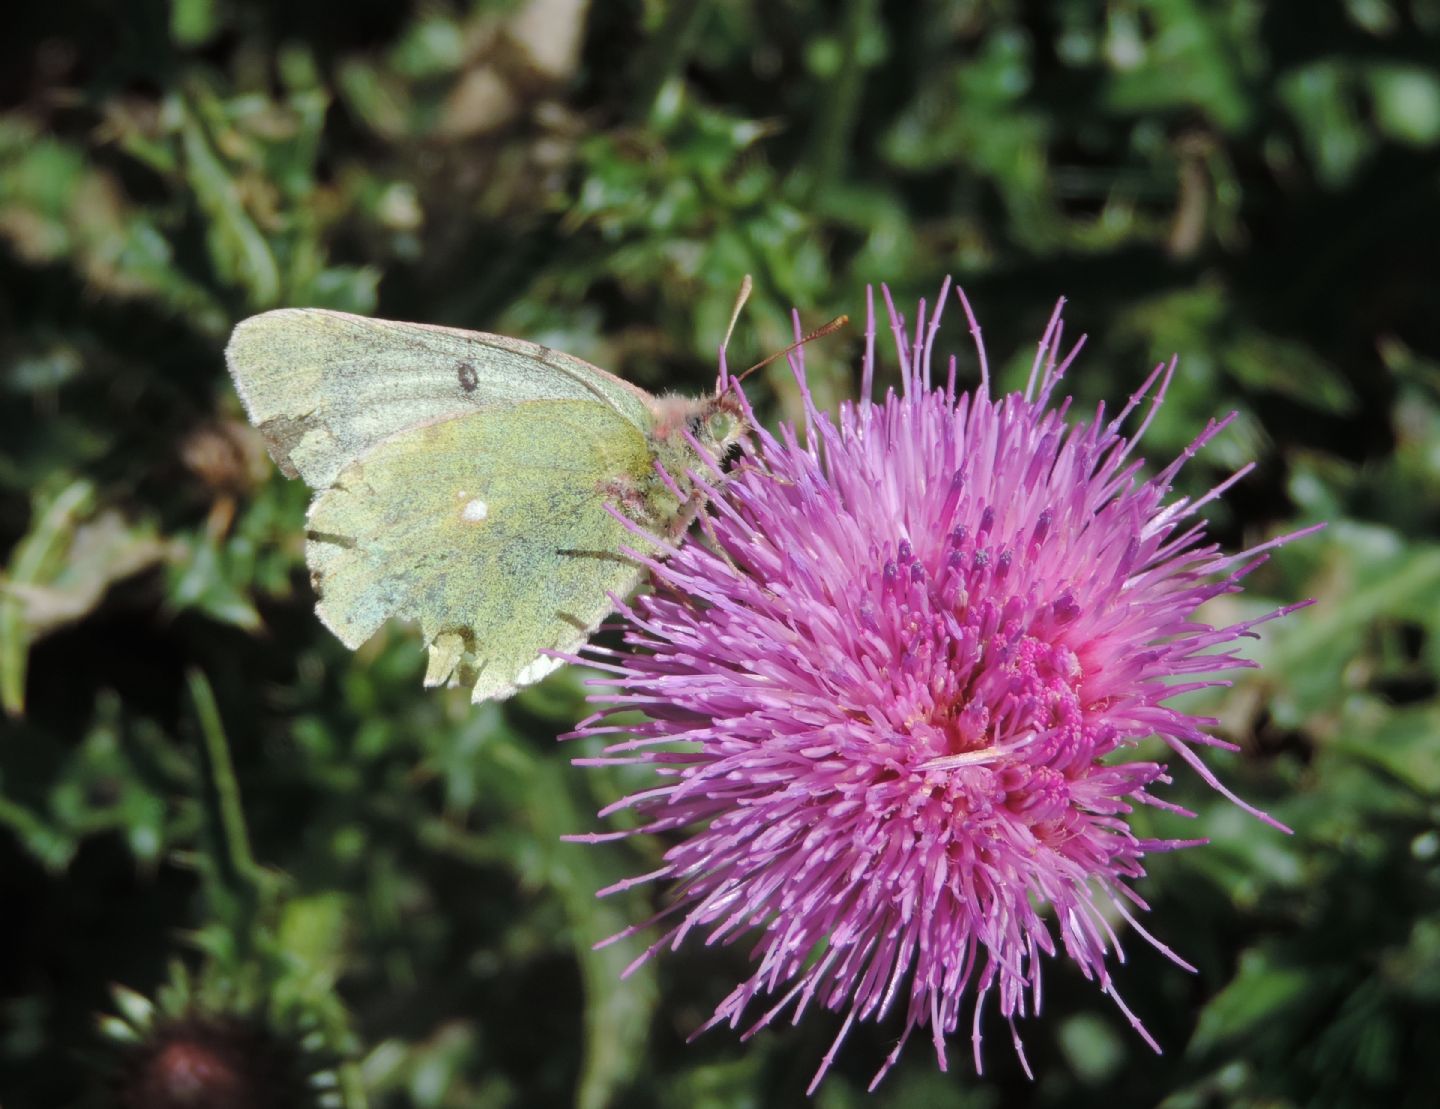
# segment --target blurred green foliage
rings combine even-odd
[[[683,1043],[745,967],[745,948],[687,951],[619,980],[644,937],[596,952],[593,943],[653,911],[658,894],[639,889],[599,902],[594,889],[656,865],[660,844],[565,845],[628,785],[622,772],[574,772],[554,738],[583,714],[581,675],[566,671],[501,708],[422,690],[419,645],[397,628],[351,656],[312,617],[299,541],[306,491],[274,474],[240,415],[220,353],[235,320],[278,304],[316,305],[523,334],[616,369],[648,388],[705,389],[740,276],[757,280],[731,355],[755,360],[787,341],[792,304],[812,323],[862,308],[865,283],[888,281],[903,305],[957,275],[1014,382],[1057,294],[1091,341],[1071,380],[1081,402],[1127,397],[1149,364],[1179,350],[1182,367],[1147,449],[1167,459],[1213,414],[1237,409],[1238,425],[1184,475],[1191,494],[1252,457],[1260,467],[1210,513],[1230,548],[1325,518],[1328,531],[1278,554],[1216,621],[1315,596],[1252,648],[1265,669],[1197,704],[1244,753],[1214,760],[1229,783],[1296,829],[1283,838],[1178,774],[1174,794],[1199,820],[1146,816],[1158,833],[1209,836],[1210,846],[1152,860],[1147,926],[1200,969],[1187,976],[1131,935],[1118,987],[1167,1051],[1153,1057],[1108,1002],[1061,962],[1047,968],[1046,1015],[1022,1028],[1037,1080],[1026,1082],[993,1018],[980,1080],[958,1038],[945,1076],[919,1041],[876,1096],[862,1090],[898,1028],[859,1029],[816,1099],[819,1106],[1423,1106],[1440,1080],[1440,267],[1440,4],[1433,0],[1110,0],[792,0],[786,3],[540,0],[281,2],[56,0],[9,11],[0,53],[0,691],[8,716],[0,742],[0,1095],[6,1108],[104,1103],[109,1043],[146,1026],[152,1003],[248,1006],[326,1065],[331,1101],[379,1106],[602,1105],[737,1107],[794,1105],[838,1023],[820,1013],[742,1044],[725,1030]],[[852,391],[859,328],[807,353],[823,402]],[[794,386],[778,369],[752,391],[772,419],[795,414]]]

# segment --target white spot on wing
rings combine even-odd
[[[521,669],[514,678],[514,686],[521,687],[537,682],[563,665],[565,660],[547,655],[538,657]]]
[[[488,516],[488,506],[485,501],[479,498],[475,498],[468,501],[462,510],[461,515],[462,519],[468,522],[479,523],[485,520]]]

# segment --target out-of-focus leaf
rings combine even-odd
[[[1341,718],[1341,729],[1330,746],[1333,751],[1383,768],[1418,793],[1440,797],[1440,708],[1430,703],[1402,709],[1391,708],[1382,714],[1347,711]]]
[[[636,941],[612,943],[596,947],[631,925],[625,898],[597,898],[598,882],[612,882],[624,876],[578,844],[560,843],[560,837],[581,827],[582,818],[555,763],[545,763],[532,776],[530,813],[540,843],[553,845],[546,855],[547,880],[565,903],[576,958],[581,966],[586,996],[584,1060],[575,1102],[580,1109],[600,1109],[621,1102],[619,1094],[642,1072],[644,1051],[658,998],[658,984],[654,964],[648,960],[621,977],[639,953]]]
[[[63,562],[45,584],[26,585],[18,581],[6,585],[23,601],[25,620],[33,640],[94,611],[110,585],[163,561],[167,550],[148,525],[137,525],[124,519],[118,511],[106,508],[95,517],[74,527]]]
[[[39,263],[63,259],[77,268],[94,291],[121,298],[155,298],[201,325],[217,327],[218,311],[210,292],[179,267],[161,225],[166,218],[131,204],[112,171],[89,164],[82,150],[52,137],[37,135],[32,125],[13,116],[0,118],[0,233],[22,257]],[[150,148],[162,149],[150,138]]]
[[[221,622],[252,630],[258,629],[262,623],[252,601],[235,579],[232,568],[234,558],[240,552],[235,549],[224,550],[208,537],[193,537],[176,550],[171,564],[169,594],[170,602],[178,608],[193,608]]]
[[[1118,110],[1135,112],[1162,110],[1180,105],[1203,112],[1224,130],[1238,130],[1248,123],[1251,109],[1242,65],[1251,60],[1239,44],[1248,29],[1242,5],[1216,5],[1184,0],[1171,0],[1144,6],[1119,6],[1109,10],[1105,51],[1112,68],[1108,90],[1109,101]]]
[[[4,580],[0,582],[0,697],[7,713],[15,717],[24,713],[26,671],[31,642],[43,630],[44,591],[59,576],[66,549],[75,543],[76,520],[93,507],[95,492],[90,482],[80,479],[69,484],[47,502],[37,497],[33,505],[31,530],[12,553]]]
[[[1373,149],[1376,141],[1355,111],[1352,76],[1343,64],[1334,60],[1317,62],[1286,76],[1281,87],[1282,95],[1290,108],[1322,180],[1331,185],[1340,185],[1352,177],[1361,162]]]
[[[1116,1069],[1122,1065],[1125,1055],[1125,1050],[1114,1029],[1093,1017],[1081,1016],[1065,1021],[1061,1033],[1061,1044],[1070,1065],[1077,1073],[1093,1082],[1101,1081],[1113,1075]]]
[[[244,208],[234,182],[217,156],[193,108],[184,102],[176,102],[175,109],[180,115],[185,174],[202,209],[207,215],[207,235],[213,260],[219,275],[246,289],[248,302],[255,308],[269,307],[277,303],[281,287],[279,272],[269,246]]]
[[[171,0],[171,34],[176,43],[182,46],[198,46],[209,40],[217,30],[219,23],[215,0]]]
[[[1250,951],[1242,958],[1238,973],[1229,985],[1208,1004],[1203,1012],[1189,1048],[1196,1053],[1211,1051],[1224,1042],[1232,1042],[1251,1034],[1280,1017],[1285,1011],[1305,1007],[1306,998],[1315,987],[1304,967],[1275,965],[1269,957],[1258,951]]]
[[[1370,73],[1370,81],[1377,119],[1382,130],[1404,142],[1418,146],[1431,146],[1440,140],[1440,80],[1432,70],[1423,67],[1378,67]]]
[[[156,744],[155,734],[141,724],[127,723],[115,696],[102,697],[88,732],[74,749],[57,758],[53,752],[38,752],[27,774],[18,773],[16,768],[0,780],[7,796],[0,798],[0,824],[9,828],[36,860],[53,873],[65,870],[87,837],[118,832],[136,860],[152,870],[160,861],[178,816],[167,807],[162,784],[170,776],[181,772]]]
[[[1326,573],[1343,585],[1327,585],[1324,597],[1298,626],[1278,626],[1267,633],[1262,658],[1266,665],[1289,676],[1291,688],[1274,709],[1287,723],[1298,722],[1297,714],[1331,708],[1347,686],[1343,673],[1360,652],[1361,642],[1377,619],[1403,620],[1440,611],[1440,548],[1402,542],[1391,532],[1342,522],[1329,528],[1321,540],[1330,555]]]

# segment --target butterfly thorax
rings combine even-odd
[[[661,535],[672,537],[684,531],[699,509],[703,497],[696,489],[690,473],[703,473],[722,462],[730,447],[740,438],[746,425],[738,402],[730,393],[700,399],[673,395],[653,399],[649,404],[655,420],[646,436],[655,463],[651,472],[617,490],[619,507],[634,520]]]

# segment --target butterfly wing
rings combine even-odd
[[[605,508],[615,489],[649,473],[652,455],[644,435],[629,421],[597,400],[538,400],[487,409],[406,429],[380,441],[344,468],[310,507],[308,553],[323,621],[348,645],[356,648],[392,616],[417,620],[430,653],[426,685],[473,681],[475,701],[506,696],[559,665],[541,651],[576,649],[614,607],[606,594],[625,595],[639,582],[640,568],[619,550],[640,543]]]
[[[649,424],[648,394],[587,362],[539,345],[502,336],[420,324],[373,319],[320,309],[280,309],[252,317],[237,325],[226,351],[227,363],[251,421],[263,435],[273,458],[288,477],[300,476],[315,489],[325,490],[345,467],[389,437],[405,429],[491,408],[544,399],[597,401],[642,430]]]

